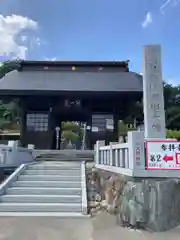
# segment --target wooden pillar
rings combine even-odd
[[[48,119],[48,130],[49,140],[49,144],[48,148],[50,149],[52,148],[54,139],[53,140],[54,136],[54,123],[53,119],[54,121],[53,117],[52,106],[49,110]]]
[[[25,146],[26,144],[26,130],[27,132],[26,120],[27,108],[25,102],[24,103],[23,99],[20,99],[19,105],[20,109],[20,141],[22,146]]]
[[[92,126],[92,114],[90,110],[89,109],[90,113],[89,111],[89,116],[87,120],[87,126],[89,127],[86,131],[86,145],[87,149],[93,149],[94,145],[92,142],[92,136],[91,132]]]
[[[113,118],[114,120],[114,137],[113,141],[116,142],[118,142],[119,133],[118,132],[119,128],[118,130],[118,115],[116,114],[115,113]]]
[[[51,110],[50,108],[49,115],[48,131],[49,133],[49,144],[48,148],[51,149],[56,149],[56,133],[55,129],[57,126],[57,121],[56,116],[57,118],[55,111],[53,111],[53,107]]]
[[[86,107],[84,110],[86,112],[86,116],[83,121],[82,129],[84,130],[84,123],[86,123],[86,134],[85,141],[85,145],[87,149],[92,149],[92,136],[91,132],[92,124],[92,116],[91,107],[87,106]]]
[[[60,127],[59,138],[59,149],[61,149],[62,135],[62,121],[61,119],[58,126]]]

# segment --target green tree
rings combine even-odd
[[[65,143],[71,142],[76,144],[77,142],[81,141],[82,137],[81,130],[80,126],[76,123],[72,122],[62,122],[61,126],[62,130],[62,138],[64,142],[67,142]]]
[[[138,122],[143,122],[143,117],[144,119],[143,112],[143,103],[142,101],[140,102],[135,102],[129,105],[127,110],[127,114],[124,120],[125,123],[134,123],[135,119]]]
[[[5,103],[1,102],[0,107],[0,128],[3,129],[13,129],[19,127],[20,111],[17,100],[15,100],[8,103]]]
[[[14,61],[8,61],[3,63],[0,67],[0,78],[4,77],[6,74],[14,70],[17,70],[20,66],[20,61],[16,60]]]
[[[121,120],[119,121],[118,122],[118,135],[121,136],[126,136],[128,131],[132,131],[136,130],[136,128],[132,128],[128,127],[128,124],[125,124],[125,122]]]
[[[73,132],[74,131],[66,130],[62,132],[62,136],[64,140],[69,142],[69,141],[73,143],[77,142],[79,139],[79,138],[78,134]]]
[[[71,122],[62,122],[61,127],[63,131],[67,131],[65,130],[70,131],[71,131],[78,134],[80,131],[80,126],[78,124]]]
[[[180,86],[173,86],[169,84],[164,83],[164,100],[165,104],[166,120],[166,125],[168,129],[175,130],[180,129],[180,92]]]

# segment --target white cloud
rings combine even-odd
[[[163,13],[164,13],[165,9],[168,7],[173,7],[177,6],[180,2],[180,0],[166,0],[160,7],[160,12]]]
[[[32,49],[33,49],[37,46],[41,46],[43,44],[41,43],[45,43],[39,38],[40,37],[34,36],[30,38],[28,42],[29,48]]]
[[[22,42],[26,42],[27,40],[27,36],[26,35],[22,35],[20,38],[20,39]]]
[[[42,43],[40,38],[39,37],[35,37],[37,38],[34,38],[34,43],[35,45],[40,46],[41,44]]]
[[[0,15],[0,55],[3,56],[9,56],[13,58],[18,58],[22,59],[26,58],[28,47],[26,46],[27,36],[25,35],[20,36],[23,34],[23,31],[37,31],[38,27],[38,23],[32,20],[27,17],[19,16],[21,15],[16,15],[6,16]],[[20,39],[20,44],[19,42]]]
[[[144,21],[142,23],[142,27],[145,28],[147,27],[153,22],[152,17],[152,16],[151,12],[148,12],[145,17]]]

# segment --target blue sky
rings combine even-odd
[[[130,67],[132,71],[141,72],[142,52],[143,45],[150,44],[161,44],[162,48],[163,77],[171,83],[180,85],[180,0],[128,0],[124,1],[120,0],[93,0],[89,1],[85,0],[45,0],[41,1],[29,0],[1,0],[0,13],[0,30],[1,36],[0,45],[2,46],[0,52],[2,60],[14,57],[42,60],[48,59],[67,60],[130,60]]]

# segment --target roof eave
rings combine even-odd
[[[89,67],[93,66],[104,67],[123,67],[128,69],[128,65],[129,61],[128,60],[126,61],[31,61],[23,60],[19,62],[20,66],[19,70],[21,71],[24,68],[22,67],[39,66],[52,66],[56,67],[61,66],[79,66],[83,67],[87,66]]]

